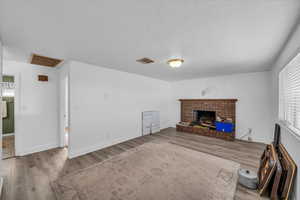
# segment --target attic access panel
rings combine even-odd
[[[32,54],[31,64],[42,65],[42,66],[53,67],[57,66],[61,61],[62,63],[62,60],[48,57],[35,54]]]

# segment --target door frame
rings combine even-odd
[[[60,107],[59,112],[59,117],[60,123],[59,121],[60,127],[59,125],[60,143],[60,147],[64,147],[66,146],[65,135],[65,127],[66,121],[65,119],[67,116],[68,122],[67,122],[70,129],[70,118],[69,108],[70,104],[69,95],[69,77],[68,73],[65,74],[61,74],[59,82],[59,88],[60,94],[59,103]],[[68,135],[68,143],[69,145],[70,136]],[[70,134],[70,130],[69,130],[68,134],[69,134]],[[67,114],[66,112],[67,110]]]
[[[21,147],[20,134],[18,133],[19,127],[18,127],[20,120],[20,88],[21,90],[20,83],[20,73],[3,73],[2,76],[13,76],[14,78],[14,86],[15,84],[14,93],[14,134],[15,152],[15,156],[20,156],[21,154]],[[2,96],[3,88],[1,91],[1,99],[2,101]],[[1,138],[3,141],[3,135],[1,132]],[[3,131],[3,126],[2,129]],[[2,125],[2,122],[1,123]]]

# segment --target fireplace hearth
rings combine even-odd
[[[181,105],[181,120],[176,126],[178,131],[186,132],[203,135],[211,137],[215,137],[227,140],[235,140],[235,108],[237,99],[180,99]]]

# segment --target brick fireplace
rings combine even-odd
[[[181,122],[177,126],[177,130],[180,131],[193,133],[208,136],[220,138],[228,140],[235,140],[235,133],[236,111],[236,105],[237,99],[180,99],[181,105]],[[222,124],[230,124],[233,128],[233,130],[229,132],[223,130],[216,130],[215,121],[217,124],[219,120]]]

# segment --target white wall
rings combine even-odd
[[[70,81],[70,129],[69,152],[69,156],[72,157],[87,153],[120,142],[137,137],[142,135],[142,125],[141,121],[142,111],[151,110],[160,110],[161,128],[169,127],[169,120],[170,84],[167,82],[129,73],[109,69],[77,62],[70,62]]]
[[[65,112],[66,108],[66,86],[65,81],[67,76],[68,78],[69,74],[69,62],[65,62],[57,68],[58,74],[58,80],[59,102],[59,117],[58,115],[59,123],[59,129],[60,139],[59,144],[60,142],[60,147],[63,147],[67,145],[65,139],[65,125],[66,117],[69,117],[64,115],[67,113]]]
[[[268,143],[270,142],[273,128],[272,121],[272,115],[271,74],[270,72],[260,72],[258,73],[236,74],[236,75],[212,77],[181,81],[172,83],[172,109],[174,112],[172,121],[173,125],[180,121],[180,103],[177,99],[200,98],[234,98],[238,99],[236,110],[236,137],[239,138],[247,132],[250,127],[252,130],[252,137],[254,141]],[[206,91],[206,95],[202,96],[202,91]]]
[[[278,95],[279,77],[279,73],[286,64],[294,57],[300,52],[300,23],[295,28],[294,32],[291,34],[289,39],[286,44],[277,61],[274,66],[272,73],[273,97],[274,101],[273,109],[274,121],[278,121],[278,99],[279,101]],[[293,194],[293,199],[300,199],[300,169],[299,171],[300,165],[300,137],[295,136],[294,133],[282,124],[281,125],[281,141],[298,166],[298,175],[297,175],[294,187],[295,192]]]
[[[11,75],[15,75],[16,92],[15,105],[15,118],[16,116],[15,125],[16,143],[17,147],[16,152],[17,155],[23,155],[48,149],[53,148],[58,146],[59,137],[58,130],[58,103],[57,80],[57,71],[52,68],[11,61],[4,61],[3,66],[3,74]],[[37,75],[48,75],[49,82],[41,82],[37,80]]]

